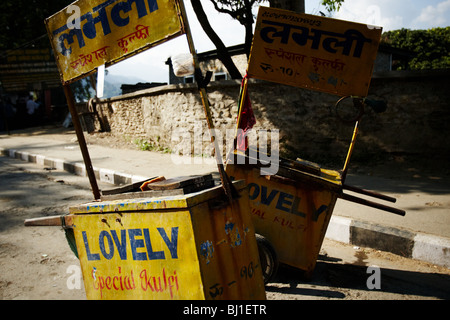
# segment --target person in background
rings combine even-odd
[[[39,104],[38,104],[33,100],[33,96],[31,94],[28,98],[26,105],[27,113],[28,122],[27,120],[27,126],[32,126],[36,124],[35,122],[36,122],[37,109],[39,108]]]

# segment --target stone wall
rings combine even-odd
[[[427,72],[392,72],[374,75],[368,97],[388,101],[388,107],[385,113],[378,113],[366,108],[366,113],[361,120],[358,138],[353,157],[355,161],[364,161],[375,156],[390,154],[405,154],[429,157],[438,155],[448,157],[450,153],[450,143],[448,137],[450,133],[450,70]],[[252,79],[249,83],[249,92],[257,122],[254,129],[279,129],[282,155],[292,158],[299,157],[321,163],[340,162],[344,161],[353,130],[353,125],[344,124],[336,117],[334,106],[339,97],[332,95]],[[115,135],[129,139],[140,138],[162,147],[167,147],[172,150],[180,150],[181,143],[173,138],[174,133],[180,132],[189,133],[189,141],[193,150],[193,142],[203,141],[202,153],[208,153],[209,135],[199,136],[199,133],[207,134],[205,116],[196,84],[183,84],[159,87],[100,101],[96,106],[105,128]],[[210,82],[207,90],[215,126],[225,135],[225,130],[235,128],[240,81],[231,81]],[[95,121],[95,128],[100,129],[99,121]],[[203,121],[203,129],[199,129],[199,121]]]

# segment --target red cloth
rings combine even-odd
[[[237,150],[241,151],[245,151],[248,146],[248,139],[245,134],[249,130],[255,125],[256,121],[252,108],[250,98],[247,90],[245,90],[245,96],[243,96],[244,88],[245,83],[248,78],[247,74],[243,80],[241,84],[241,91],[239,103],[239,107],[241,104],[241,98],[244,101],[239,121],[238,129],[243,129],[238,131],[237,136]]]

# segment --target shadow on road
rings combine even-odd
[[[428,273],[399,270],[384,268],[380,268],[381,274],[381,289],[376,289],[370,290],[367,286],[366,282],[371,273],[367,273],[367,266],[363,265],[348,264],[344,264],[338,259],[327,257],[319,257],[314,273],[310,279],[305,278],[304,273],[300,270],[285,266],[281,266],[274,281],[266,285],[266,292],[275,292],[292,295],[299,295],[314,298],[323,297],[327,298],[342,299],[346,297],[345,291],[349,289],[367,291],[374,291],[404,295],[412,295],[422,297],[427,297],[447,300],[450,299],[450,275],[435,273]],[[279,287],[280,284],[284,286]]]

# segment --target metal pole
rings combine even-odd
[[[239,109],[236,127],[236,136],[237,138],[237,133],[240,126],[242,110],[245,102],[245,97],[247,93],[248,79],[246,76],[243,81],[242,90],[242,91],[240,94]]]
[[[353,151],[356,140],[356,139],[358,132],[359,121],[356,121],[355,125],[351,142],[349,148],[348,152],[344,165],[341,176],[341,180],[342,184],[343,184],[346,178],[347,173],[348,169],[349,162]]]
[[[94,197],[95,201],[100,199],[100,193],[94,173],[93,168],[87,147],[85,139],[80,123],[74,100],[73,92],[68,84],[64,84],[63,86],[68,105],[72,118],[72,122],[74,126],[78,141],[81,151],[85,165],[87,174],[89,179]]]

